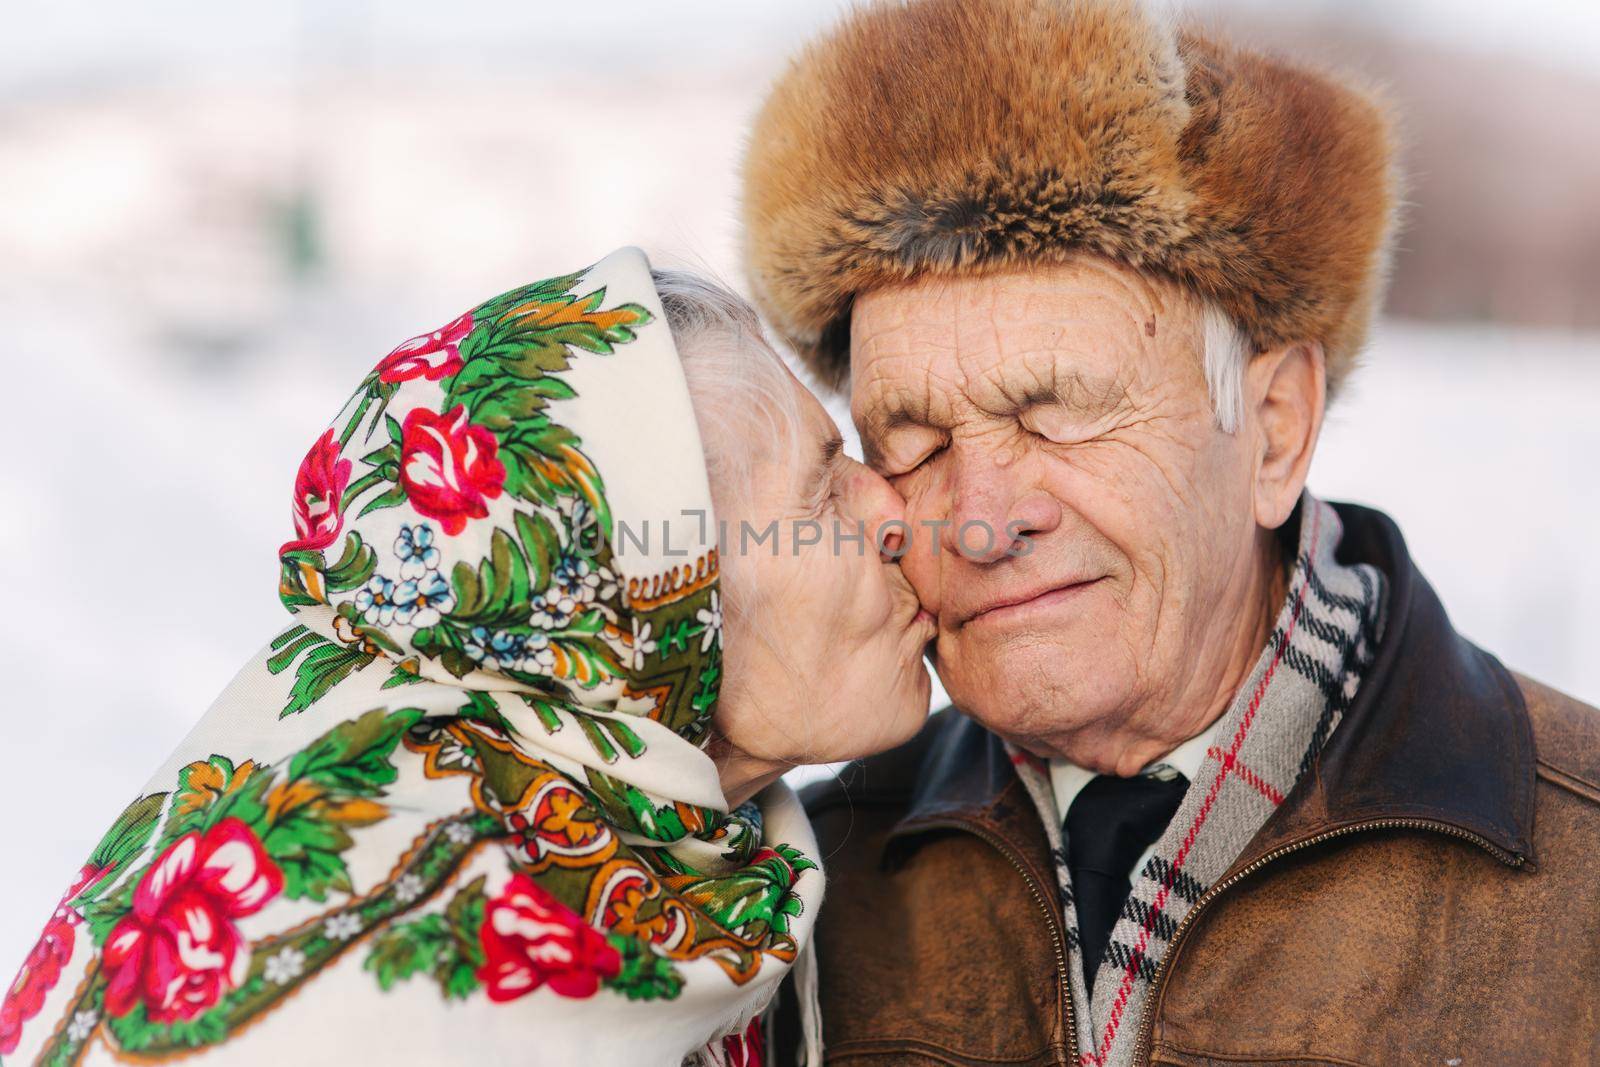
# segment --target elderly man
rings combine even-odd
[[[818,941],[824,1032],[829,1061],[889,1064],[1600,1063],[1600,857],[1600,721],[1593,710],[1515,674],[1455,633],[1391,520],[1373,510],[1323,503],[1304,490],[1325,407],[1351,372],[1380,296],[1396,196],[1386,116],[1367,95],[1324,76],[1173,28],[1118,0],[900,0],[866,8],[802,53],[773,91],[750,140],[745,204],[751,276],[768,316],[822,380],[848,387],[868,459],[904,493],[915,536],[902,564],[939,626],[932,659],[953,701],[909,746],[855,767],[808,798],[832,877]]]

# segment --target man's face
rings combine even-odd
[[[1048,757],[1130,728],[1169,730],[1183,740],[1187,716],[1202,717],[1210,708],[1183,706],[1212,664],[1233,659],[1242,596],[1253,595],[1257,529],[1253,518],[1250,434],[1227,435],[1217,428],[1203,373],[1203,319],[1199,302],[1178,289],[1099,258],[1084,257],[1066,265],[957,281],[926,281],[862,295],[852,315],[852,407],[868,460],[904,494],[913,535],[903,566],[925,607],[936,616],[935,666],[954,703],[996,732]]]

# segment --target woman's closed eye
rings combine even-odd
[[[836,498],[838,483],[837,473],[844,443],[840,437],[829,437],[823,441],[807,484],[807,489],[802,498],[808,514],[819,515],[825,512]]]

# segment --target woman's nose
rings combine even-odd
[[[886,479],[861,463],[851,460],[851,470],[848,478],[844,511],[850,521],[864,523],[867,551],[875,550],[892,558],[898,557],[904,551],[909,539],[909,530],[905,518],[905,502],[898,492]]]

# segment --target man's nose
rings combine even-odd
[[[951,479],[952,504],[948,524],[940,531],[942,551],[956,552],[976,563],[991,563],[1016,554],[1027,538],[1054,530],[1061,522],[1061,504],[1027,477],[1027,464],[1015,461],[1008,453],[991,448],[953,447]]]

